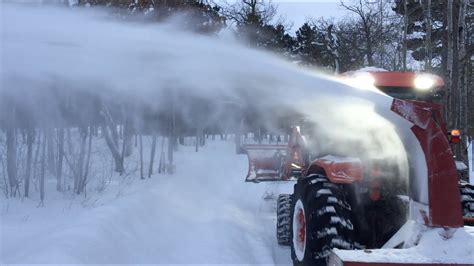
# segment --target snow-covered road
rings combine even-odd
[[[292,184],[245,183],[244,179],[247,169],[247,160],[244,155],[234,155],[232,142],[215,141],[210,143],[198,153],[192,151],[193,147],[181,147],[177,155],[177,172],[174,176],[156,175],[149,179],[142,181],[135,176],[132,183],[120,188],[110,188],[102,195],[83,203],[87,208],[77,206],[78,198],[65,205],[64,201],[47,201],[45,208],[36,208],[34,201],[26,201],[22,204],[15,199],[2,203],[1,252],[1,263],[105,263],[226,264],[291,264],[289,249],[278,245],[275,236],[275,201],[262,199],[266,192],[291,191]]]
[[[247,159],[245,155],[235,155],[233,142],[229,141],[211,141],[197,153],[192,146],[181,146],[176,154],[177,171],[175,175],[155,175],[150,179],[140,180],[137,171],[126,177],[114,177],[115,181],[102,192],[90,192],[86,198],[82,196],[73,198],[54,192],[55,180],[51,180],[44,207],[37,207],[38,203],[35,199],[10,199],[2,201],[0,205],[0,264],[18,263],[93,264],[204,264],[291,265],[290,250],[277,244],[275,233],[276,196],[280,193],[291,192],[293,183],[245,183],[244,178],[247,171]],[[376,259],[385,258],[403,252],[409,255],[398,257],[405,261],[421,261],[425,258],[431,258],[434,249],[444,260],[470,262],[473,255],[472,248],[474,231],[472,227],[466,227],[450,241],[442,241],[437,231],[426,231],[423,243],[418,246],[404,251],[377,250],[372,254],[381,254]],[[347,251],[338,252],[355,259],[366,254]],[[273,193],[273,199],[265,199],[268,195]]]

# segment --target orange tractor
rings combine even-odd
[[[360,256],[340,257],[334,250],[356,250],[379,249],[383,247],[399,248],[406,245],[401,233],[410,221],[432,228],[463,228],[463,219],[456,167],[450,145],[458,140],[460,134],[448,134],[442,115],[441,106],[433,102],[444,84],[443,80],[437,76],[410,72],[363,72],[359,78],[357,74],[351,74],[350,78],[362,79],[394,98],[386,107],[391,115],[388,119],[406,121],[398,126],[408,135],[405,145],[410,152],[408,159],[411,165],[408,178],[399,178],[402,174],[393,163],[374,159],[367,163],[358,158],[327,154],[314,158],[305,138],[299,127],[294,126],[287,145],[242,145],[249,157],[249,170],[246,181],[256,182],[265,181],[296,181],[292,195],[280,194],[277,201],[277,238],[279,245],[291,245],[291,254],[294,265],[381,265],[408,265],[402,261],[396,264],[391,256],[389,261],[377,260],[357,260]],[[427,260],[423,265],[438,265]],[[366,252],[363,257],[370,257],[370,252]]]

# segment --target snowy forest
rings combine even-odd
[[[66,1],[43,1],[43,5],[52,5],[67,9],[104,9],[110,19],[132,24],[139,23],[150,25],[178,21],[179,29],[217,38],[224,32],[230,32],[235,39],[247,46],[274,53],[298,65],[337,74],[370,66],[389,70],[424,71],[440,75],[446,81],[446,93],[442,99],[449,128],[458,128],[467,134],[473,134],[474,116],[473,76],[474,50],[474,2],[448,0],[340,1],[348,16],[340,19],[310,18],[300,27],[291,31],[292,22],[278,14],[278,3],[261,0],[225,1],[185,0],[70,0]],[[261,126],[252,111],[240,109],[234,105],[222,103],[218,107],[207,99],[174,91],[162,91],[169,100],[154,109],[138,104],[132,97],[99,97],[86,91],[64,92],[61,88],[66,81],[59,81],[34,92],[18,89],[13,94],[30,94],[20,101],[13,95],[2,90],[0,120],[0,156],[2,181],[0,185],[4,197],[30,197],[32,188],[38,192],[42,203],[45,196],[45,182],[55,182],[57,190],[77,194],[86,193],[88,189],[101,189],[87,187],[90,180],[98,178],[90,169],[102,167],[101,176],[103,185],[112,173],[126,174],[126,166],[133,157],[139,160],[133,164],[140,179],[148,178],[157,173],[174,173],[173,154],[180,145],[194,145],[196,152],[210,138],[231,139],[239,134],[242,118],[253,117],[253,124],[248,127],[258,141],[276,134]],[[42,106],[36,103],[52,99],[58,104]],[[106,149],[99,151],[93,149],[99,141],[105,143]]]
[[[293,1],[261,0],[0,0],[0,264],[116,264],[329,265],[347,265],[346,261],[369,265],[472,265],[474,253],[474,0],[355,0],[301,1],[300,7],[316,6],[338,8],[340,15],[334,17],[327,15],[291,16],[288,7]]]

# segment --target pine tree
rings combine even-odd
[[[416,61],[433,62],[434,65],[427,67],[430,68],[440,68],[441,57],[445,57],[444,40],[446,32],[445,26],[446,0],[431,0],[431,7],[429,12],[427,12],[428,8],[426,5],[427,1],[409,0],[396,0],[394,3],[393,10],[401,16],[406,16],[408,21],[407,30],[407,49],[411,51],[411,55]],[[428,28],[431,32],[429,37],[430,41],[429,50],[426,41]],[[430,19],[426,19],[426,14],[430,13]],[[405,10],[405,4],[406,6],[406,13]]]
[[[296,47],[295,51],[301,61],[301,64],[305,65],[320,66],[322,65],[322,61],[321,56],[323,43],[318,41],[318,34],[315,27],[310,26],[309,22],[305,22],[296,32]]]

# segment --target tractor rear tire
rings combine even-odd
[[[463,213],[464,218],[465,217],[474,218],[474,185],[468,184],[470,183],[461,182],[460,181],[459,186],[461,197],[461,201]]]
[[[311,174],[306,177],[300,178],[294,188],[294,193],[292,199],[291,216],[292,220],[291,227],[292,236],[291,247],[291,253],[294,266],[327,265],[327,259],[330,253],[333,248],[344,249],[354,249],[353,232],[354,228],[351,219],[351,207],[347,200],[343,185],[335,184],[330,182],[325,175],[317,174]]]
[[[289,246],[291,241],[291,233],[290,229],[291,217],[291,194],[280,194],[277,201],[277,218],[276,233],[278,244],[282,245]]]

